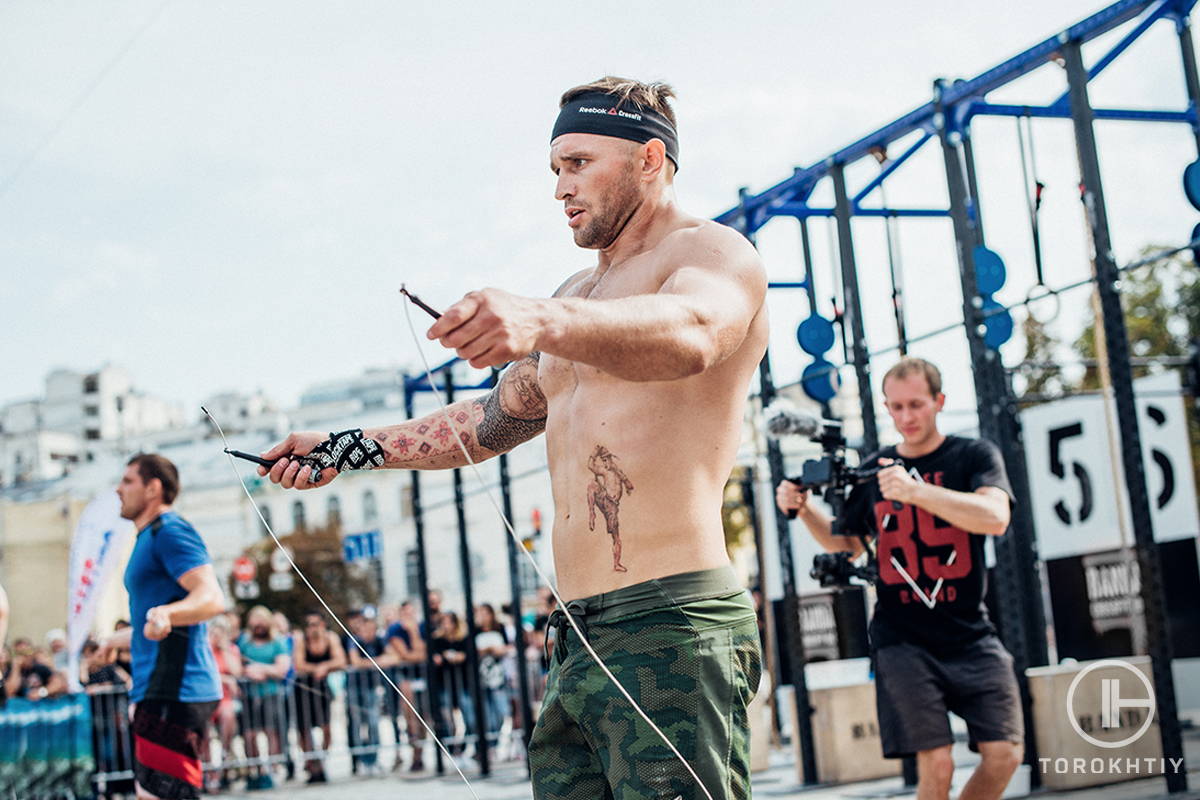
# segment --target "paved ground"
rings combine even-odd
[[[472,793],[458,776],[451,771],[444,777],[411,777],[337,778],[350,772],[344,765],[331,764],[330,771],[336,778],[328,785],[306,787],[297,781],[269,791],[231,792],[220,796],[242,800],[277,800],[284,797],[299,800],[407,800],[411,798],[442,800],[473,800]],[[898,778],[837,786],[802,787],[790,752],[774,753],[771,768],[754,776],[754,796],[760,800],[786,800],[790,798],[805,800],[867,800],[871,798],[912,798],[912,790],[905,790]],[[1034,797],[1068,800],[1148,800],[1167,797],[1163,778],[1151,778],[1067,792],[1038,791]],[[532,794],[522,764],[510,762],[500,765],[487,780],[467,769],[467,775],[479,800],[531,800]],[[1190,767],[1189,792],[1170,796],[1172,800],[1197,800],[1200,796],[1200,732],[1193,732],[1185,739],[1185,750]],[[960,744],[955,751],[956,769],[954,797],[969,776],[977,757]]]

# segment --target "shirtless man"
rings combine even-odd
[[[456,436],[477,462],[493,457],[545,432],[554,502],[553,548],[559,591],[569,602],[551,621],[558,628],[547,692],[529,750],[535,795],[537,799],[749,798],[747,704],[759,686],[760,656],[753,605],[728,566],[720,514],[723,489],[735,460],[749,383],[767,344],[766,276],[754,248],[733,230],[683,213],[674,202],[673,179],[679,162],[670,87],[610,77],[565,92],[551,141],[550,164],[576,245],[598,251],[598,264],[568,277],[551,299],[519,297],[493,288],[470,293],[446,311],[426,334],[478,368],[513,362],[492,392],[431,415],[387,427],[338,433],[295,433],[262,455],[277,462],[267,475],[286,488],[323,487],[346,468],[444,469],[467,465]],[[703,788],[603,675],[564,618],[572,613],[599,654],[699,775]],[[612,548],[592,531],[598,507],[612,536]]]

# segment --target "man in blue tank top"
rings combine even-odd
[[[208,641],[205,621],[223,611],[225,602],[204,543],[193,527],[170,508],[180,489],[177,469],[169,460],[157,454],[140,454],[130,460],[117,492],[121,501],[121,515],[137,525],[137,538],[124,575],[124,585],[129,595],[131,625],[106,641],[106,648],[131,647],[133,684],[130,694],[135,763],[134,770],[138,798],[197,798],[204,780],[199,754],[208,721],[222,695],[219,675]]]

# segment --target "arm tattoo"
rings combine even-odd
[[[469,449],[472,445],[468,426],[473,422],[477,423],[480,418],[478,403],[457,403],[447,409],[453,421],[453,429],[443,413],[437,413],[428,417],[375,432],[371,438],[382,446],[386,456],[386,465],[393,467],[424,468],[440,468],[452,466],[460,451],[453,438],[456,429],[460,440]]]
[[[540,353],[534,352],[505,372],[497,386],[481,401],[482,417],[477,426],[477,440],[480,445],[494,452],[503,453],[543,432],[545,428],[547,412],[547,402],[538,384],[537,369]]]

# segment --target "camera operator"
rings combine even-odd
[[[999,640],[982,602],[986,590],[985,535],[1001,536],[1009,526],[1012,493],[998,449],[990,442],[940,434],[936,419],[944,404],[940,374],[935,366],[919,358],[903,358],[882,379],[886,406],[903,440],[899,446],[884,448],[863,463],[890,465],[850,491],[837,533],[874,536],[878,563],[877,602],[870,628],[879,725],[885,758],[899,758],[916,754],[919,775],[918,800],[947,799],[954,769],[951,751],[953,741],[947,711],[966,720],[972,746],[983,758],[960,796],[966,800],[999,798],[1023,756],[1023,721],[1012,659]],[[786,513],[794,510],[823,549],[861,554],[864,545],[852,536],[834,534],[831,518],[808,503],[808,492],[785,480],[777,489],[777,503]]]

